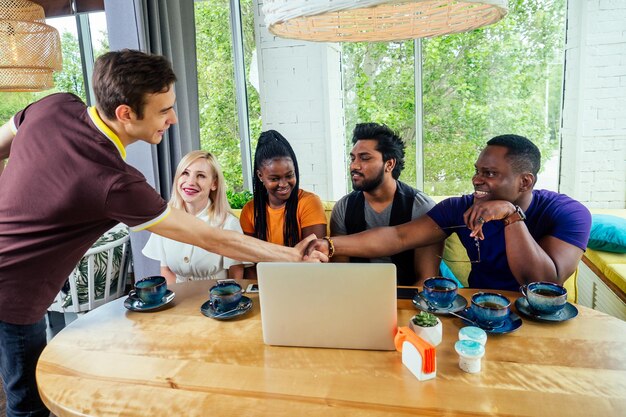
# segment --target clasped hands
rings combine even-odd
[[[299,252],[302,261],[307,262],[323,262],[325,263],[329,261],[328,253],[328,246],[322,245],[327,242],[323,239],[318,239],[315,234],[311,234],[299,242],[294,248]],[[322,244],[319,243],[321,240]]]

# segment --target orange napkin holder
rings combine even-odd
[[[436,377],[436,352],[435,347],[415,334],[415,332],[408,327],[403,327],[399,327],[394,340],[396,348],[399,352],[402,352],[402,360],[404,365],[420,380],[427,380]]]

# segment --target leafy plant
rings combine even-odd
[[[249,201],[254,197],[250,191],[246,190],[239,192],[234,192],[228,189],[226,193],[227,194],[227,198],[231,208],[234,209],[241,209]]]
[[[93,264],[92,264],[94,280],[94,300],[98,300],[104,298],[105,294],[106,279],[109,266],[111,269],[111,280],[109,289],[112,294],[116,291],[119,273],[122,266],[123,253],[122,252],[122,244],[110,250],[93,254]],[[69,279],[76,279],[76,284],[79,304],[87,303],[89,299],[89,262],[88,257],[83,257],[71,275]],[[124,238],[129,232],[125,229],[115,231],[107,232],[96,241],[91,248],[96,248]],[[66,281],[63,290],[66,294],[63,304],[64,309],[74,304],[71,297],[69,281]],[[109,261],[111,254],[113,258]]]
[[[437,318],[433,314],[426,312],[422,311],[418,314],[413,316],[412,321],[415,325],[422,327],[433,327],[437,325]]]

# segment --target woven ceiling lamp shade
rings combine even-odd
[[[48,89],[54,86],[53,77],[53,71],[61,70],[62,64],[61,44],[58,31],[45,23],[44,11],[42,7],[30,1],[24,0],[0,0],[0,91],[7,92],[32,91],[39,91]]]
[[[460,1],[446,0],[416,0],[410,1],[394,0],[265,0],[263,7],[265,22],[270,32],[280,37],[313,41],[333,42],[392,41],[427,37],[468,31],[497,22],[508,13],[507,0],[466,0]]]

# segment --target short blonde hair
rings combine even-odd
[[[209,165],[216,182],[216,189],[210,191],[209,196],[212,203],[208,209],[208,218],[216,220],[221,227],[226,220],[227,214],[232,212],[226,196],[225,182],[221,167],[217,159],[214,155],[209,152],[200,150],[196,150],[188,153],[182,158],[177,167],[173,182],[172,191],[172,195],[169,202],[170,206],[180,209],[185,210],[185,205],[177,185],[179,179],[185,170],[194,162],[199,159],[205,159]]]

